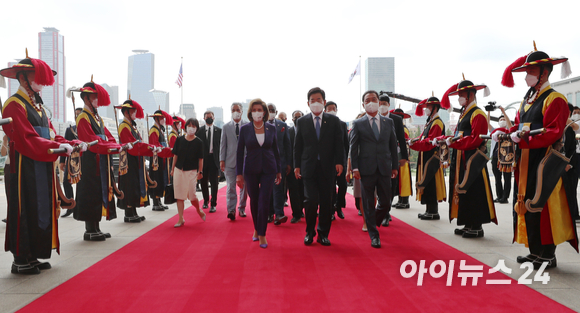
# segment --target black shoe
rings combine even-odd
[[[284,206],[284,207],[288,207],[289,205],[287,201],[285,201]]]
[[[476,230],[474,229],[466,230],[462,235],[463,238],[477,238],[482,237],[484,236],[484,232],[482,228]]]
[[[297,217],[293,217],[290,222],[293,223],[298,223],[300,220],[301,219]]]
[[[389,218],[387,217],[384,219],[383,220],[381,224],[381,226],[385,226],[385,227],[389,226]]]
[[[145,216],[134,216],[140,219],[141,221],[145,221],[146,220]]]
[[[2,219],[2,222],[7,223],[7,219]]]
[[[155,205],[154,205],[152,209],[154,211],[164,211],[163,207]]]
[[[553,268],[557,267],[557,262],[556,257],[554,257],[550,259],[539,257],[533,261],[533,265],[535,270],[539,270],[543,263],[548,263],[545,269]]]
[[[497,198],[492,201],[496,203],[500,202],[500,198]]]
[[[396,204],[398,205],[394,207],[397,209],[408,209],[410,208],[410,204],[404,204],[400,203],[402,204]]]
[[[169,208],[169,207],[165,205],[161,205],[161,206],[164,210],[168,210]]]
[[[361,216],[362,216],[362,214],[361,210],[358,210],[358,215]]]
[[[526,255],[528,256],[518,256],[516,259],[517,263],[518,263],[533,262],[538,258],[538,256],[531,254]]]
[[[330,246],[331,244],[328,238],[326,237],[321,237],[320,234],[317,238],[317,242],[324,246]]]
[[[459,229],[459,228],[454,230],[454,234],[459,235],[463,235],[466,231],[470,230],[470,228],[466,226],[463,228]]]
[[[208,204],[206,203],[204,203],[202,207],[203,209],[207,209],[208,208]]]
[[[506,199],[500,199],[499,202],[501,204],[506,204],[510,202]]]
[[[277,218],[273,221],[274,225],[280,225],[281,223],[285,223],[287,221],[288,217],[286,216],[282,216],[280,217],[275,217]]]
[[[11,273],[16,274],[31,275],[40,274],[40,269],[30,264],[16,265],[18,264],[13,263],[11,269]]]
[[[440,215],[437,213],[424,213],[426,214],[422,214],[420,218],[422,220],[440,220]]]
[[[104,233],[100,231],[98,231],[99,233],[103,235],[106,239],[111,238],[111,234],[109,233]]]
[[[71,215],[72,213],[73,215],[73,209],[67,209],[67,211],[62,215],[60,216],[63,217],[67,217]]]
[[[92,233],[85,232],[84,235],[83,239],[86,241],[105,241],[106,238],[105,237],[102,233],[94,232],[90,232]]]
[[[340,219],[344,219],[345,217],[343,213],[342,208],[337,208],[336,210],[336,214]]]
[[[235,219],[235,214],[234,212],[230,212],[227,214],[227,218],[228,218],[232,221],[236,220]]]
[[[374,248],[379,248],[381,247],[381,243],[379,238],[373,238],[371,242],[371,246]]]
[[[246,217],[245,209],[239,209],[239,216],[242,217]]]
[[[332,214],[331,217],[331,221],[334,221],[336,218],[334,214]]]
[[[30,265],[35,267],[39,269],[40,270],[45,270],[50,269],[52,268],[50,263],[48,262],[41,262],[37,260],[34,260],[29,263]]]
[[[267,222],[270,223],[272,223],[274,220],[274,215],[269,215]]]
[[[210,207],[209,213],[212,213],[216,212],[216,207],[215,206],[211,206],[211,209]]]
[[[304,244],[307,245],[311,245],[313,242],[313,237],[315,236],[308,234],[307,234],[304,239]]]
[[[393,203],[392,206],[394,208],[395,208],[402,203],[398,202],[397,203]]]
[[[304,213],[301,213],[301,218],[304,218],[305,217]]]
[[[124,218],[124,222],[127,223],[140,223],[142,221],[141,217],[137,216],[127,217],[126,215]]]

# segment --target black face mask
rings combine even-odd
[[[211,125],[213,122],[214,121],[213,118],[209,117],[205,119],[206,123],[206,124]]]

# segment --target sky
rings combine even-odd
[[[119,86],[119,102],[126,100],[128,58],[136,48],[148,50],[155,55],[155,89],[170,92],[170,113],[178,112],[182,92],[175,83],[183,57],[183,103],[194,103],[198,118],[208,107],[223,106],[225,122],[231,119],[229,109],[232,102],[258,98],[277,105],[279,112],[307,111],[307,91],[314,86],[325,90],[327,99],[338,103],[338,116],[345,121],[353,120],[360,110],[360,81],[364,92],[364,60],[369,57],[395,57],[395,92],[420,99],[434,95],[440,98],[449,87],[462,80],[462,73],[476,84],[486,83],[492,94],[486,98],[479,92],[478,103],[482,108],[489,100],[505,105],[522,99],[527,89],[522,72],[514,74],[516,86],[510,89],[500,85],[502,72],[509,64],[533,50],[533,39],[538,49],[554,57],[569,57],[573,76],[580,76],[580,33],[577,21],[580,1],[373,1],[218,1],[149,1],[103,0],[94,2],[57,0],[49,1],[28,0],[25,6],[10,2],[1,4],[3,17],[0,21],[0,68],[6,67],[8,62],[23,56],[26,47],[30,57],[38,57],[38,34],[45,27],[56,27],[64,37],[67,75],[66,87],[81,86],[93,75],[95,83]],[[349,85],[348,79],[361,58],[362,76],[356,76]],[[561,65],[554,68],[550,81],[560,81]],[[409,110],[413,104],[399,100],[402,109]],[[7,89],[0,89],[0,98],[7,99]],[[451,103],[458,108],[457,97],[451,97]],[[513,120],[514,112],[507,111]]]

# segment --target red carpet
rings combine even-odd
[[[305,226],[304,220],[297,224],[269,225],[267,235],[269,247],[263,250],[251,238],[253,229],[250,215],[232,222],[226,219],[225,188],[221,188],[217,213],[208,214],[204,224],[193,208],[185,211],[186,225],[178,230],[173,228],[176,216],[46,294],[22,309],[23,312],[291,312],[513,312],[542,310],[548,312],[572,312],[568,308],[513,280],[510,285],[486,285],[484,280],[508,278],[500,273],[488,274],[489,267],[484,265],[483,277],[479,278],[477,286],[471,286],[471,278],[465,287],[458,276],[460,260],[466,260],[468,265],[481,265],[482,263],[451,247],[396,219],[389,227],[380,229],[383,247],[379,249],[371,248],[368,234],[361,231],[362,219],[355,213],[353,196],[347,195],[346,219],[334,221],[329,237],[333,245],[327,248],[316,243],[308,247],[303,245]],[[406,260],[425,260],[428,267],[434,260],[456,261],[452,286],[446,286],[447,274],[437,279],[425,274],[422,286],[417,286],[417,275],[407,280],[400,275],[400,266]]]

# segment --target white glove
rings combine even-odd
[[[157,153],[158,153],[162,152],[163,148],[161,147],[157,147]]]
[[[433,146],[439,146],[438,140],[435,138],[434,138],[431,143]]]
[[[500,141],[499,140],[498,138],[500,134],[502,135],[506,133],[499,131],[498,131],[493,134],[492,135],[492,140],[496,142]]]
[[[80,148],[80,152],[84,152],[87,151],[88,147],[88,145],[84,142],[83,141],[80,145],[81,149]]]
[[[518,137],[518,133],[516,132],[512,133],[511,132],[510,138],[511,138],[513,142],[518,143],[521,141],[521,138]]]
[[[126,150],[134,149],[133,148],[133,147],[132,143],[128,143],[126,146]]]
[[[73,148],[70,144],[64,143],[66,144],[60,144],[59,149],[64,149],[62,148],[66,149],[66,153],[69,157],[72,152],[73,152]]]
[[[406,142],[408,146],[412,145],[410,138],[409,140],[406,141]]]
[[[447,146],[450,146],[452,142],[451,141],[452,138],[450,137],[448,138],[446,138],[446,142]]]

